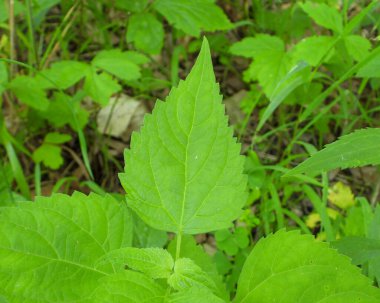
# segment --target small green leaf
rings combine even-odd
[[[192,70],[185,81],[181,81],[178,88],[173,88],[165,102],[158,101],[152,115],[146,116],[140,133],[133,133],[131,141],[131,149],[125,151],[125,173],[119,175],[121,182],[127,193],[127,203],[146,223],[157,229],[180,233],[195,234],[229,227],[234,219],[238,217],[245,202],[246,176],[242,174],[244,161],[240,153],[240,147],[232,136],[232,129],[227,126],[227,122],[212,67],[210,52],[207,41],[204,40],[201,52]]]
[[[84,78],[90,66],[82,62],[72,61],[60,61],[55,63],[48,69],[44,70],[38,74],[36,78],[44,89],[66,89],[72,86]]]
[[[185,258],[181,258],[176,261],[174,267],[174,273],[169,277],[168,282],[170,286],[176,290],[184,290],[192,287],[205,288],[215,292],[216,288],[215,284],[211,278],[197,265],[191,259]]]
[[[205,252],[202,246],[197,244],[193,236],[187,235],[182,237],[180,252],[180,257],[184,258],[188,258],[192,260],[197,265],[213,280],[218,289],[217,295],[222,298],[227,299],[229,296],[226,291],[224,282],[218,272],[217,267],[210,255]],[[168,247],[168,251],[175,257],[176,250],[177,238],[176,238],[172,241],[171,241]]]
[[[350,187],[346,185],[339,181],[339,182],[335,183],[333,186],[328,189],[328,198],[329,202],[338,207],[341,209],[347,209],[353,207],[355,204],[355,199]]]
[[[112,78],[109,74],[105,73],[97,74],[96,70],[93,67],[87,74],[83,90],[96,102],[102,105],[107,105],[111,96],[117,92],[121,91],[121,86],[115,81]]]
[[[319,25],[332,30],[340,34],[343,30],[343,23],[342,18],[339,12],[335,8],[331,7],[326,4],[322,3],[319,4],[308,1],[308,2],[300,4],[301,8]]]
[[[232,26],[229,20],[221,8],[214,3],[214,0],[183,0],[179,1],[175,0],[158,0],[154,2],[154,8],[161,14],[175,27],[192,36],[198,37],[201,30],[210,31],[212,32],[218,30],[229,30]]]
[[[363,66],[359,69],[356,75],[357,77],[370,78],[380,78],[380,53],[379,53]]]
[[[344,222],[344,224],[342,227],[342,231],[345,236],[363,236],[367,235],[368,228],[373,218],[373,213],[372,209],[370,205],[366,199],[362,197],[356,199],[360,204],[355,206],[348,209]]]
[[[127,30],[127,42],[133,42],[136,48],[147,53],[152,54],[160,54],[163,44],[164,35],[164,31],[162,23],[155,18],[155,16],[149,13],[142,13],[133,15],[129,18]]]
[[[249,81],[258,80],[259,84],[262,86],[265,93],[269,98],[274,91],[276,87],[286,75],[291,68],[291,58],[285,51],[285,46],[283,41],[277,37],[264,34],[260,34],[252,38],[246,38],[241,41],[236,43],[229,49],[232,54],[253,58],[254,59],[249,68],[245,71],[244,78],[245,81]]]
[[[148,63],[150,60],[147,56],[139,52],[133,51],[126,51],[124,52],[123,53],[125,58],[134,63],[138,65],[140,65]]]
[[[54,126],[58,128],[68,124],[73,130],[77,130],[76,124],[74,120],[73,114],[77,115],[76,116],[79,127],[81,130],[87,124],[89,115],[88,111],[81,107],[80,100],[76,100],[72,97],[63,93],[59,92],[55,92],[47,110],[38,114],[48,121]]]
[[[341,169],[369,165],[375,165],[380,164],[380,129],[376,128],[370,128],[366,129],[362,129],[341,137],[336,141],[328,145],[322,150],[314,154],[308,159],[284,175],[287,176],[304,173],[312,175],[337,168],[343,168]]]
[[[127,208],[108,195],[104,197],[92,193],[88,196],[76,192],[71,196],[57,194],[50,197],[38,197],[35,202],[23,202],[14,207],[0,207],[0,269],[1,292],[11,303],[38,302],[42,303],[55,302],[81,302],[90,298],[95,290],[100,284],[100,279],[114,273],[114,269],[110,266],[97,270],[95,266],[98,259],[113,250],[132,245],[132,225],[131,216]]]
[[[71,136],[67,134],[63,134],[55,132],[53,132],[47,134],[44,139],[44,143],[55,144],[62,144],[67,142],[71,140]]]
[[[335,38],[328,36],[312,36],[306,38],[302,40],[294,47],[293,51],[292,56],[295,61],[302,60],[306,61],[312,66],[317,66],[327,60],[328,58],[327,54],[332,53],[332,48],[335,42]],[[321,59],[325,58],[325,60]]]
[[[320,302],[332,303],[343,302],[354,302],[371,303],[380,302],[380,291],[371,285],[371,281],[366,277],[360,274],[360,270],[351,264],[348,258],[338,254],[336,250],[330,249],[327,244],[315,241],[312,236],[300,235],[298,231],[286,232],[282,230],[259,241],[247,259],[242,270],[238,283],[237,294],[234,302],[238,303],[259,302],[280,302],[284,303],[301,302],[315,303]]]
[[[226,252],[228,255],[233,256],[237,254],[240,249],[246,248],[249,244],[249,238],[248,233],[246,229],[242,227],[237,227],[232,234],[228,229],[224,230],[217,231],[215,234],[215,240],[216,238],[218,248]]]
[[[348,53],[354,60],[359,61],[363,60],[369,53],[370,48],[371,50],[371,43],[365,38],[361,36],[357,35],[349,35],[344,38],[344,42]]]
[[[272,54],[274,53],[283,52],[285,48],[283,41],[279,38],[275,36],[271,36],[266,34],[259,34],[254,37],[249,37],[237,42],[231,46],[230,51],[232,54],[249,58],[253,58],[267,55],[268,53]]]
[[[171,274],[174,264],[172,256],[165,250],[161,248],[141,248],[127,247],[112,251],[106,255],[99,261],[98,266],[109,263],[123,270],[125,265],[134,270],[139,271],[154,279],[161,278],[168,278]]]
[[[263,113],[257,126],[256,131],[257,132],[261,129],[273,113],[288,96],[297,88],[303,84],[310,82],[311,71],[309,65],[303,61],[299,61],[296,65],[292,66],[292,67],[283,77],[279,78],[277,84],[273,89],[268,97],[270,102]]]
[[[123,80],[128,81],[138,79],[141,75],[139,66],[134,63],[130,61],[129,57],[125,53],[118,49],[114,49],[112,50],[104,50],[98,53],[92,61],[91,63],[92,65],[110,73]]]
[[[18,76],[9,83],[7,87],[15,94],[19,101],[33,108],[38,110],[43,111],[47,109],[49,105],[49,101],[46,96],[46,93],[40,83],[34,78],[26,76]]]
[[[62,165],[64,161],[61,155],[61,147],[56,145],[61,144],[67,142],[71,140],[71,136],[67,134],[61,134],[56,132],[54,133],[49,133],[44,137],[44,143],[33,152],[33,160],[37,163],[41,162],[48,167],[54,169],[58,169]]]
[[[107,276],[99,280],[99,286],[92,297],[90,302],[99,303],[106,303],[115,302],[138,303],[142,302],[151,303],[164,303],[165,289],[151,279],[142,274],[128,270],[121,273]]]
[[[42,162],[45,166],[49,167],[54,170],[59,168],[60,167],[61,167],[64,162],[64,161],[61,154],[61,147],[59,146],[48,144],[42,144],[41,146],[36,149],[33,153],[33,161],[37,163],[41,163]]]

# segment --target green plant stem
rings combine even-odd
[[[57,181],[57,182],[54,186],[51,192],[52,194],[57,193],[58,193],[61,188],[66,183],[68,185],[74,182],[78,181],[77,178],[73,177],[66,177]]]
[[[294,145],[310,127],[311,127],[320,119],[325,116],[326,116],[327,112],[340,100],[337,98],[329,104],[322,108],[320,112],[309,122],[308,122],[306,126],[299,130],[296,127],[295,129],[293,138],[286,148],[284,154],[287,154],[291,152]],[[297,124],[300,124],[300,121],[298,121]]]
[[[35,166],[34,172],[35,186],[35,196],[40,196],[41,194],[41,168],[40,163],[36,163]]]
[[[10,198],[10,201],[13,203],[15,203],[14,197],[13,195],[11,186],[8,181],[8,178],[5,172],[5,167],[2,162],[2,159],[0,159],[0,169],[2,173],[2,177],[7,188],[8,193]]]
[[[26,199],[30,199],[31,197],[29,187],[21,165],[11,142],[8,141],[4,143],[4,144],[9,160],[11,164],[12,170],[18,186],[22,194]]]
[[[311,232],[305,223],[295,214],[291,211],[285,208],[283,209],[283,213],[296,223],[305,234],[312,234]]]
[[[328,177],[326,172],[322,173],[322,182],[323,186],[322,193],[322,202],[320,206],[320,214],[322,223],[326,233],[326,237],[328,242],[330,242],[335,240],[335,236],[332,227],[327,211],[328,191]]]
[[[368,55],[361,61],[352,67],[346,72],[337,80],[333,83],[324,91],[315,98],[304,111],[299,118],[300,122],[306,120],[313,112],[317,108],[324,102],[327,97],[345,81],[351,77],[362,67],[373,59],[380,54],[380,47],[377,47]]]
[[[67,33],[68,29],[72,24],[74,20],[75,16],[74,14],[76,9],[78,6],[79,1],[77,1],[71,7],[63,18],[62,22],[54,32],[53,36],[48,45],[44,54],[43,55],[39,65],[41,69],[46,68],[51,58],[58,46],[58,40],[63,38],[64,34],[62,33]]]
[[[33,66],[38,66],[38,60],[39,62],[38,55],[35,40],[34,34],[34,30],[32,14],[32,7],[31,0],[26,0],[27,7],[26,12],[27,23],[28,25],[29,42],[31,50],[32,55],[29,55],[29,64]]]
[[[269,183],[269,189],[272,200],[274,204],[275,213],[276,215],[277,225],[278,229],[280,229],[284,228],[284,222],[283,209],[282,209],[280,200],[276,189],[273,183]]]
[[[179,232],[177,235],[176,250],[176,255],[175,260],[178,260],[180,257],[181,244],[182,238],[182,232]]]
[[[9,40],[10,52],[10,59],[12,60],[16,60],[15,43],[15,27],[14,8],[14,0],[9,0],[9,36],[10,42]],[[10,78],[11,80],[16,72],[16,65],[11,63],[10,68]]]

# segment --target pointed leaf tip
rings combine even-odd
[[[211,64],[211,53],[209,45],[209,43],[206,37],[204,35],[203,39],[200,52],[199,55],[199,57],[203,56],[207,57],[204,59],[209,59]]]
[[[190,72],[186,78],[190,81],[193,81],[189,79],[193,79],[197,81],[201,80],[206,81],[215,82],[215,76],[212,62],[211,53],[208,41],[206,37],[203,37],[202,45],[197,58],[193,67]]]
[[[209,43],[207,38],[205,37],[207,36],[203,36],[202,44],[201,48],[201,52],[203,49],[207,49],[210,53]]]

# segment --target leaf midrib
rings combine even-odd
[[[188,155],[189,143],[189,139],[191,136],[194,126],[194,119],[196,111],[198,97],[200,90],[201,85],[203,81],[205,65],[205,56],[203,53],[202,59],[202,63],[201,74],[198,84],[199,82],[198,87],[195,96],[194,106],[192,116],[191,126],[187,140],[185,156],[185,161],[184,165],[185,175],[184,173],[185,178],[184,191],[183,198],[181,204],[181,213],[178,231],[178,234],[182,235],[183,229],[183,224],[185,208],[187,192],[188,182]]]

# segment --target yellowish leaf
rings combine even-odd
[[[342,209],[346,209],[354,205],[355,203],[354,196],[352,192],[350,187],[346,185],[341,182],[337,182],[333,187],[329,189],[328,200],[333,204]]]
[[[321,220],[321,218],[319,214],[317,213],[310,213],[306,219],[306,222],[305,222],[307,226],[308,227],[312,229],[316,227],[317,225]]]
[[[305,222],[307,226],[308,227],[312,229],[316,227],[321,221],[321,219],[320,214],[316,213],[312,213],[308,215]],[[334,220],[339,216],[339,212],[331,208],[327,208],[327,213],[330,218]]]

